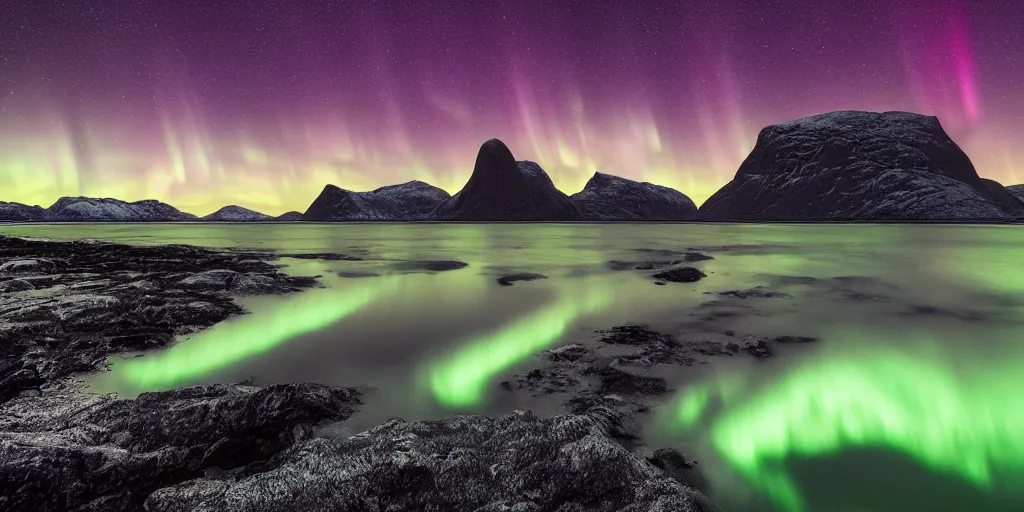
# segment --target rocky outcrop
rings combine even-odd
[[[595,173],[585,186],[583,190],[569,197],[572,202],[579,210],[582,220],[603,221],[634,220],[691,220],[696,218],[698,210],[695,204],[689,197],[674,189],[645,182],[639,182],[602,173]]]
[[[251,470],[297,441],[311,437],[312,427],[326,421],[340,421],[350,417],[359,401],[359,391],[308,384],[273,385],[262,389],[240,386],[202,386],[155,393],[144,393],[134,400],[121,400],[108,396],[55,393],[15,399],[0,407],[0,509],[12,512],[40,512],[74,510],[137,511],[152,491],[213,472]]]
[[[333,185],[327,185],[302,216],[302,220],[309,221],[399,221],[424,220],[441,203],[450,197],[448,193],[441,189],[420,181],[411,181],[403,184],[382,187],[369,192],[354,192],[342,189]]]
[[[63,378],[73,374],[98,370],[110,354],[168,345],[176,334],[190,333],[244,312],[232,296],[292,292],[316,285],[315,278],[289,276],[267,261],[274,256],[269,254],[222,252],[181,245],[161,246],[134,246],[86,241],[64,242],[32,241],[0,236],[0,289],[3,307],[0,311],[0,403],[23,392],[59,387]]]
[[[46,210],[39,206],[31,206],[13,202],[4,202],[0,201],[0,221],[38,221],[45,220]]]
[[[409,422],[395,419],[348,439],[319,438],[303,442],[275,459],[265,471],[230,479],[204,478],[156,491],[145,501],[146,510],[156,512],[183,510],[221,512],[266,510],[347,511],[407,510],[484,511],[708,511],[717,510],[704,495],[669,476],[661,457],[648,460],[631,452],[614,438],[622,420],[622,414],[596,406],[586,413],[543,418],[522,410],[502,417],[458,416],[436,421]]]
[[[980,178],[966,154],[949,138],[935,117],[902,112],[884,112],[839,111],[769,126],[761,130],[754,148],[731,181],[701,205],[700,214],[704,220],[771,221],[1005,220],[1024,216],[1024,204],[995,182]]]
[[[47,209],[44,220],[58,222],[160,222],[190,220],[197,220],[194,215],[182,212],[167,204],[154,200],[145,200],[129,202],[108,198],[62,197]]]
[[[472,175],[463,189],[437,207],[430,217],[441,220],[488,221],[554,221],[573,220],[579,218],[579,212],[566,195],[556,188],[550,178],[537,163],[526,161],[517,162],[511,152],[503,142],[497,139],[491,139],[484,143],[479,150]]]
[[[224,222],[251,222],[272,220],[273,217],[245,208],[234,205],[230,205],[221,208],[215,212],[201,218],[202,220]]]

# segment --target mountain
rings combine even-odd
[[[231,222],[247,222],[272,220],[273,217],[248,209],[234,205],[230,205],[221,208],[215,212],[203,217],[202,220],[210,221]]]
[[[1019,200],[1024,201],[1024,184],[1019,184],[1017,185],[1011,185],[1004,187],[1008,192]]]
[[[11,202],[4,202],[0,201],[0,221],[37,221],[45,219],[46,210],[39,206],[30,206],[19,203]]]
[[[154,222],[192,220],[197,220],[194,215],[182,212],[171,206],[155,200],[145,200],[130,202],[107,198],[63,197],[46,209],[45,220],[60,222],[92,221],[107,222]]]
[[[639,182],[607,174],[595,173],[585,186],[583,190],[570,196],[570,200],[580,212],[581,220],[683,220],[696,218],[698,210],[693,201],[681,192],[670,188],[645,182]]]
[[[411,181],[406,183],[382,187],[369,192],[356,192],[345,190],[333,185],[327,185],[302,216],[302,220],[311,221],[402,221],[426,219],[430,213],[441,203],[451,196],[443,190],[420,181]]]
[[[761,130],[754,148],[742,164],[733,179],[708,199],[699,209],[705,220],[796,221],[839,220],[999,220],[1024,216],[1024,204],[995,182],[980,178],[968,157],[949,137],[935,117],[903,112],[884,112],[838,111],[769,126]]]
[[[295,211],[290,211],[273,218],[273,220],[278,221],[287,222],[302,221],[302,213]]]
[[[500,221],[549,221],[572,220],[578,218],[579,212],[566,195],[557,189],[549,177],[537,163],[528,161],[517,162],[511,152],[503,142],[497,139],[491,139],[484,143],[479,150],[472,175],[463,189],[437,207],[430,217],[447,220]]]

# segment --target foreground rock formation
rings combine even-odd
[[[88,396],[65,392],[13,399],[0,407],[0,509],[12,512],[39,512],[73,510],[140,511],[143,501],[155,490],[212,472],[242,468],[251,470],[298,440],[309,438],[314,426],[324,422],[348,419],[359,402],[359,391],[308,384],[291,384],[260,389],[237,386],[202,386],[157,393],[144,393],[134,400],[120,400],[105,396]]]
[[[354,192],[342,189],[332,185],[327,185],[302,216],[303,221],[400,221],[423,220],[442,202],[451,196],[441,189],[420,181],[411,181],[403,184],[382,187],[369,192]]]
[[[690,198],[675,189],[644,182],[639,182],[602,173],[595,173],[585,186],[583,190],[569,197],[571,202],[580,210],[580,220],[605,221],[631,220],[635,221],[652,220],[692,220],[697,217],[698,209]]]
[[[254,472],[229,478],[202,478],[154,492],[145,502],[147,510],[155,512],[186,510],[218,512],[295,510],[312,511],[370,511],[388,510],[503,511],[717,511],[705,496],[673,479],[657,465],[630,452],[614,439],[623,418],[615,411],[597,408],[586,413],[542,419],[525,410],[501,417],[459,416],[436,421],[412,422],[393,420],[347,439],[319,438],[300,443]]]
[[[550,178],[538,164],[528,161],[517,162],[508,147],[499,139],[491,139],[484,143],[479,150],[471,177],[463,189],[439,205],[430,217],[441,220],[492,221],[554,221],[573,220],[579,218],[579,212],[566,195],[556,188]]]
[[[249,209],[234,205],[230,205],[221,208],[215,212],[203,217],[201,220],[223,222],[251,222],[272,220],[273,217]]]
[[[709,198],[699,209],[705,220],[772,221],[858,220],[865,221],[900,220],[1006,220],[1024,216],[1024,204],[995,182],[980,178],[966,154],[949,138],[935,117],[902,112],[877,112],[839,111],[769,126],[760,131],[755,147],[740,167],[733,180]]]
[[[290,277],[268,262],[274,255],[254,253],[231,253],[178,245],[150,247],[86,241],[65,242],[32,241],[0,236],[0,292],[3,304],[0,314],[0,403],[22,392],[58,387],[65,376],[99,369],[110,354],[168,345],[176,334],[191,333],[245,311],[231,299],[233,295],[294,292],[317,284],[313,277]]]

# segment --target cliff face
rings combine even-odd
[[[817,220],[998,220],[1024,216],[1024,204],[994,182],[980,178],[966,154],[949,138],[935,117],[902,112],[879,112],[839,111],[769,126],[761,131],[754,149],[742,164],[734,178],[700,207],[701,217],[710,220],[780,220],[784,221]]]
[[[355,192],[342,189],[333,185],[327,185],[302,216],[302,220],[313,221],[395,221],[424,220],[442,202],[450,197],[448,193],[441,189],[419,181],[412,181],[403,184],[387,186],[368,192]]]
[[[566,195],[556,188],[550,178],[537,163],[527,161],[517,162],[511,152],[501,140],[491,139],[484,143],[479,150],[472,175],[462,190],[438,206],[431,216],[436,219],[486,221],[556,221],[578,219],[579,212]]]
[[[570,199],[580,212],[582,220],[688,220],[696,218],[698,210],[693,201],[681,192],[667,187],[636,181],[601,173],[595,173],[581,192],[571,195]]]

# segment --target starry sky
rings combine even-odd
[[[163,200],[199,216],[231,203],[273,214],[305,209],[327,182],[358,191],[419,178],[454,193],[468,180],[479,144],[491,137],[504,139],[518,159],[537,160],[565,193],[578,192],[595,170],[671,186],[701,202],[732,177],[764,125],[835,109],[904,110],[936,115],[983,175],[1009,185],[1024,179],[1024,0],[656,0],[632,1],[526,0],[514,1],[232,0],[0,0],[0,199],[47,206],[63,195]]]

